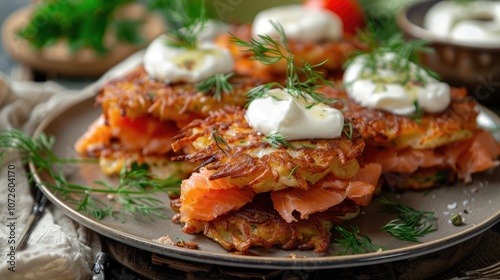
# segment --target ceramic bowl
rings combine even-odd
[[[440,75],[441,79],[451,85],[459,87],[463,86],[467,88],[470,95],[479,102],[489,106],[500,106],[500,47],[483,46],[476,44],[455,43],[437,37],[429,31],[423,28],[424,17],[427,12],[433,5],[440,1],[433,0],[431,1],[415,2],[400,11],[397,16],[397,24],[408,39],[424,39],[430,42],[429,46],[433,48],[435,52],[429,53],[423,53],[421,56],[421,63]]]

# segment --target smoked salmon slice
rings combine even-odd
[[[372,147],[365,149],[364,158],[366,162],[377,163],[381,164],[382,168],[382,172],[393,172],[405,174],[411,174],[421,168],[444,167],[451,169],[457,173],[458,178],[463,179],[466,184],[472,181],[471,174],[484,171],[499,165],[497,158],[500,156],[500,147],[493,137],[491,133],[480,129],[473,137],[463,141],[453,143],[448,145],[433,149],[422,149],[422,150],[410,148],[399,150],[392,148],[377,149]]]
[[[484,171],[499,165],[499,161],[497,159],[500,154],[500,144],[496,142],[492,134],[486,131],[482,130],[471,139],[446,147],[442,153],[447,155],[451,159],[448,161],[456,163],[453,167],[457,172],[458,178],[462,179],[467,183],[472,181],[471,174]]]
[[[93,121],[87,130],[76,142],[74,146],[78,154],[86,156],[98,156],[98,151],[110,145],[111,133],[110,127],[106,125],[103,115],[100,115],[97,119]]]
[[[182,182],[181,187],[181,194],[180,198],[181,204],[180,210],[181,218],[181,222],[187,222],[194,219],[209,221],[232,210],[236,210],[248,203],[252,201],[255,194],[251,189],[242,189],[230,183],[225,179],[208,180],[208,178],[213,172],[206,169],[201,169],[199,173],[194,173],[187,179]]]
[[[140,150],[144,155],[153,154],[165,154],[171,151],[172,138],[178,133],[178,129],[174,122],[167,122],[154,118],[146,116],[140,116],[132,119],[127,116],[123,116],[117,108],[108,110],[109,125],[111,129],[112,136],[120,140],[120,143],[128,150]]]
[[[324,211],[334,206],[339,204],[347,198],[351,199],[361,206],[367,206],[372,197],[382,171],[381,165],[376,163],[372,163],[361,168],[355,176],[348,181],[336,179],[328,176],[307,190],[295,188],[271,192],[274,207],[280,214],[283,219],[288,223],[297,221],[293,214],[296,210],[300,215],[300,219],[307,219],[310,214]]]

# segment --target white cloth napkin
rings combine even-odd
[[[97,235],[69,218],[53,205],[49,206],[33,231],[24,250],[13,254],[10,247],[15,245],[12,240],[18,240],[30,213],[34,202],[21,161],[16,151],[8,151],[0,163],[0,243],[0,279],[85,279],[89,277],[96,255],[101,249],[101,244]],[[97,92],[98,87],[107,80],[120,75],[134,67],[141,61],[143,53],[139,52],[114,68],[95,83],[82,90],[68,90],[53,82],[36,83],[32,82],[13,82],[0,73],[0,130],[9,129],[19,129],[31,135],[44,117],[48,115],[54,108],[79,99],[87,98]],[[14,216],[9,216],[8,205],[8,170],[14,171],[15,195]],[[15,220],[9,220],[8,217],[15,217]]]

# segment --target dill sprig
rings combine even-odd
[[[222,145],[226,146],[229,151],[232,149],[224,139],[215,128],[212,132],[212,137],[216,145],[222,152],[228,156],[229,156],[229,153],[220,145]]]
[[[353,127],[352,123],[348,122],[350,123],[345,123],[344,126],[343,132],[348,138],[352,140],[353,134]]]
[[[29,174],[29,180],[34,180],[34,176],[38,174],[51,178],[50,182],[46,181],[41,183],[63,198],[76,205],[77,210],[90,215],[97,219],[101,219],[107,216],[115,218],[115,213],[121,213],[120,218],[123,222],[126,213],[139,213],[146,216],[154,216],[163,217],[164,202],[155,197],[158,193],[180,189],[180,179],[173,177],[163,180],[148,173],[149,166],[132,164],[131,168],[121,170],[119,177],[119,184],[115,186],[103,181],[96,181],[95,184],[105,188],[96,188],[78,185],[70,182],[65,173],[65,166],[69,164],[96,163],[96,160],[90,160],[71,158],[66,159],[57,157],[51,150],[55,143],[55,138],[42,133],[33,138],[18,130],[6,130],[0,132],[0,161],[9,149],[19,150],[23,163],[32,163],[37,169]],[[112,195],[115,199],[104,201],[98,198],[97,194]]]
[[[301,98],[307,101],[311,99],[317,102],[326,103],[331,103],[335,101],[316,91],[321,85],[334,86],[332,82],[324,78],[321,72],[316,70],[326,62],[326,60],[319,64],[313,65],[301,59],[300,64],[296,63],[295,55],[289,49],[284,29],[279,23],[270,21],[279,34],[279,38],[275,39],[266,34],[258,34],[259,39],[252,38],[249,43],[233,35],[231,39],[232,43],[242,47],[247,51],[253,53],[252,59],[257,60],[264,64],[274,64],[281,60],[286,60],[286,80],[284,86],[275,82],[259,86],[250,91],[247,95],[251,101],[257,98],[264,96],[270,88],[277,87],[283,88],[289,94],[295,98]],[[300,77],[305,77],[305,80],[301,80]]]
[[[342,238],[336,238],[335,240],[336,244],[340,245],[344,249],[337,253],[338,255],[357,254],[361,254],[371,252],[376,252],[385,248],[372,244],[371,239],[367,236],[360,233],[358,227],[351,226],[352,232],[349,231],[340,226],[336,226],[335,229],[341,234]]]
[[[351,57],[344,65],[345,69],[362,55],[364,60],[364,69],[369,71],[375,81],[377,80],[376,77],[377,68],[382,66],[390,69],[398,74],[397,82],[403,85],[408,85],[412,83],[422,84],[426,85],[427,76],[437,79],[440,77],[436,73],[427,68],[420,65],[419,58],[419,53],[430,52],[434,50],[427,46],[429,40],[413,40],[405,41],[401,32],[395,33],[386,40],[377,41],[376,30],[374,24],[368,24],[366,28],[358,33],[358,40],[367,46],[368,50],[363,50],[355,52]],[[388,55],[392,56],[388,62],[387,58]]]
[[[71,51],[76,52],[85,47],[92,49],[98,54],[102,55],[107,54],[109,50],[105,45],[104,39],[105,33],[110,27],[114,27],[118,41],[136,44],[141,44],[145,42],[144,38],[139,34],[139,29],[144,21],[132,20],[118,20],[113,18],[113,13],[117,8],[133,1],[134,0],[117,0],[97,1],[81,0],[77,1],[71,0],[60,0],[56,1],[42,1],[36,7],[33,14],[26,25],[17,32],[17,34],[28,41],[34,48],[39,49],[53,45],[60,39],[65,39]]]
[[[273,147],[275,148],[279,148],[280,146],[287,147],[288,147],[295,150],[296,148],[286,140],[286,137],[282,136],[279,132],[275,132],[273,133],[268,135],[264,137],[263,141],[269,144]]]
[[[435,221],[433,212],[423,211],[416,210],[410,207],[401,204],[390,198],[382,197],[377,201],[388,208],[389,206],[389,210],[398,213],[398,219],[394,219],[384,226],[381,229],[400,239],[413,242],[420,242],[417,238],[422,237],[437,230],[434,224]]]
[[[422,119],[425,115],[425,113],[419,104],[417,100],[415,101],[414,102],[415,112],[411,115],[409,117],[414,120],[419,124],[421,124],[422,120]]]
[[[167,26],[167,42],[170,46],[189,49],[196,49],[198,41],[198,36],[205,26],[207,18],[204,0],[185,0],[181,1],[177,0],[165,0],[160,4],[156,4],[156,6],[163,6],[163,10],[165,14],[165,18]]]
[[[219,103],[222,99],[222,93],[228,94],[233,92],[233,87],[229,80],[234,74],[233,72],[226,74],[220,73],[213,76],[212,77],[202,81],[195,86],[199,91],[204,93],[213,92],[213,96]]]

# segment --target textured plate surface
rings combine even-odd
[[[370,206],[363,209],[359,218],[344,223],[344,227],[357,226],[362,234],[370,236],[372,243],[387,249],[380,252],[355,255],[338,256],[334,247],[324,254],[316,254],[311,251],[285,251],[277,248],[269,249],[255,248],[250,251],[256,255],[248,256],[234,255],[229,253],[213,241],[201,235],[189,235],[183,233],[179,224],[175,224],[168,219],[152,219],[141,216],[127,216],[124,223],[108,217],[101,220],[97,220],[76,210],[75,206],[62,199],[42,183],[51,180],[42,175],[37,178],[44,192],[54,204],[64,211],[69,217],[100,234],[128,245],[154,253],[180,259],[228,266],[249,267],[264,269],[318,269],[360,266],[395,261],[428,254],[463,242],[483,232],[500,220],[500,167],[472,177],[474,182],[468,185],[460,184],[440,188],[427,192],[415,192],[393,193],[386,191],[382,194],[391,197],[406,205],[417,209],[435,212],[438,230],[421,239],[421,243],[413,243],[399,240],[386,233],[378,230],[396,216],[382,212],[375,198]],[[94,106],[94,99],[91,97],[75,104],[70,105],[52,113],[38,128],[37,133],[43,132],[56,137],[54,152],[60,157],[76,157],[73,146],[77,138],[85,132],[88,126],[100,113],[100,108]],[[82,185],[92,185],[97,180],[114,181],[102,175],[97,164],[83,164],[75,166],[69,166],[67,171],[70,182]],[[193,250],[159,244],[153,240],[163,236],[170,236],[174,241],[178,238],[199,243],[199,250]],[[500,121],[496,115],[484,108],[479,118],[480,124],[490,129],[498,131]],[[464,224],[458,227],[451,224],[448,218],[459,212],[464,218]],[[160,197],[165,203],[165,214],[170,218],[173,214],[169,207],[169,198],[165,195]]]

